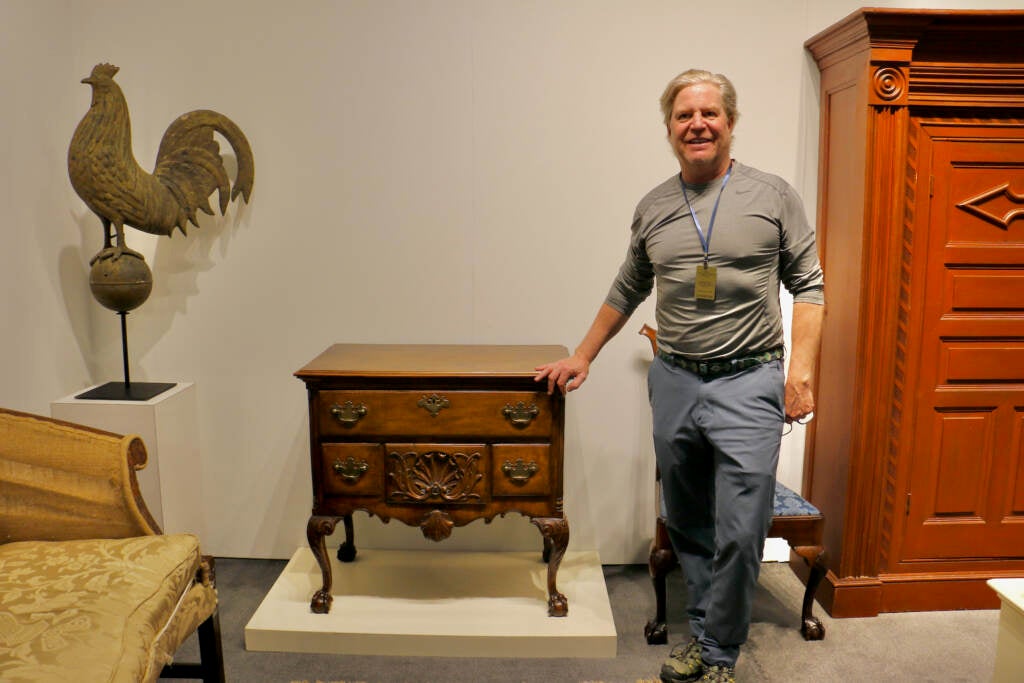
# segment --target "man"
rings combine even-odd
[[[746,639],[764,539],[771,521],[775,474],[784,423],[808,417],[815,407],[811,384],[817,357],[823,312],[823,281],[813,233],[796,192],[779,178],[732,160],[731,136],[738,117],[735,88],[725,76],[692,69],[671,80],[660,98],[669,142],[682,170],[647,194],[636,207],[627,256],[589,331],[571,357],[537,368],[536,381],[547,381],[548,391],[571,391],[581,387],[598,352],[623,326],[640,302],[657,286],[658,353],[649,371],[655,452],[661,474],[670,537],[687,579],[691,639],[675,647],[661,669],[662,681],[733,681],[740,647]],[[788,374],[784,377],[780,282],[793,294],[792,343]]]

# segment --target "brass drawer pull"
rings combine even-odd
[[[432,417],[436,417],[442,409],[449,408],[450,404],[449,400],[445,397],[434,394],[428,396],[424,396],[418,401],[417,405],[430,413]]]
[[[346,401],[343,405],[333,404],[330,409],[331,415],[339,422],[344,425],[349,426],[355,425],[360,419],[366,415],[368,411],[365,405],[361,404],[356,405],[350,401]]]
[[[514,406],[510,404],[506,404],[502,412],[505,417],[516,427],[522,428],[528,426],[539,413],[538,407],[534,404],[527,405],[521,401]]]
[[[526,483],[538,470],[538,466],[536,462],[532,461],[528,463],[520,458],[513,462],[506,460],[501,467],[502,472],[515,484],[522,485]]]
[[[332,467],[335,473],[348,482],[353,483],[357,482],[366,472],[369,468],[368,463],[364,460],[357,460],[353,457],[349,456],[344,461],[338,460],[333,463]]]

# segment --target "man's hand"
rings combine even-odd
[[[815,410],[815,399],[812,386],[819,350],[824,310],[823,306],[815,304],[796,302],[793,307],[792,328],[792,352],[785,387],[785,422],[801,421]]]
[[[590,363],[579,355],[573,355],[555,362],[536,367],[535,381],[539,382],[547,380],[547,393],[552,394],[556,386],[564,394],[569,391],[576,390],[587,379]]]
[[[594,321],[584,338],[571,356],[552,363],[545,364],[534,368],[537,372],[534,379],[538,382],[547,380],[547,393],[552,394],[556,386],[563,393],[576,390],[587,379],[590,364],[605,344],[609,340],[622,328],[629,317],[603,303]]]
[[[810,380],[796,380],[791,373],[785,384],[785,419],[787,423],[794,422],[799,422],[814,412],[815,402]]]

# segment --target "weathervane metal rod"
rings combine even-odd
[[[130,390],[130,378],[129,369],[128,350],[127,333],[126,318],[129,312],[125,311],[118,311],[121,321],[122,353],[123,359],[123,368],[125,392],[128,393]]]

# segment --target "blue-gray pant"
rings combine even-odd
[[[652,406],[655,452],[662,479],[669,535],[685,576],[688,589],[687,609],[692,632],[702,643],[702,657],[707,664],[735,665],[740,645],[747,640],[753,594],[756,587],[764,541],[771,522],[775,477],[784,420],[784,371],[781,359],[762,364],[731,375],[707,380],[656,357],[649,371],[649,393]]]

